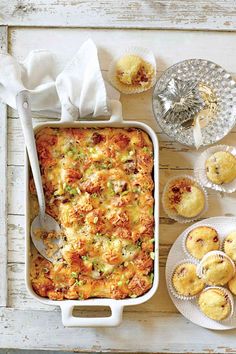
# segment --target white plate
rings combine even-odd
[[[183,249],[182,242],[184,236],[192,229],[198,226],[205,225],[211,226],[216,229],[219,233],[221,239],[227,236],[231,231],[236,230],[236,217],[212,217],[196,223],[187,228],[177,239],[173,245],[170,251],[167,259],[166,268],[166,276],[167,288],[170,296],[174,304],[181,314],[189,320],[198,325],[209,329],[224,330],[236,328],[236,309],[231,318],[220,322],[212,320],[207,317],[199,310],[196,299],[192,300],[181,300],[177,298],[171,293],[170,286],[170,281],[173,270],[176,264],[182,260],[182,259],[186,259],[186,254]],[[236,297],[234,297],[235,308],[236,306]]]

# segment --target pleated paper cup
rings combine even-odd
[[[168,217],[180,223],[188,223],[197,220],[203,216],[203,214],[205,214],[208,209],[208,196],[206,191],[202,184],[197,181],[196,179],[191,176],[187,175],[178,175],[180,176],[173,177],[169,179],[165,185],[162,196],[162,202],[163,208]],[[176,180],[180,180],[181,179],[187,179],[191,181],[193,185],[199,188],[203,193],[205,201],[203,210],[197,215],[193,217],[189,218],[184,217],[180,215],[169,207],[168,191],[171,184]]]
[[[205,261],[210,257],[215,257],[220,259],[224,258],[228,260],[231,264],[234,270],[234,275],[236,269],[235,264],[232,259],[228,256],[222,251],[213,251],[209,252],[204,256],[200,262],[197,267],[197,274],[200,278],[204,278],[204,274],[203,269]],[[212,286],[214,286],[213,283]],[[209,285],[211,285],[210,283]]]
[[[213,229],[217,232],[217,236],[219,241],[219,249],[216,251],[220,250],[218,251],[222,250],[223,237],[220,236],[220,232],[214,227],[214,229],[211,225],[207,224],[203,224],[205,225],[201,225],[197,226],[193,225],[190,230],[183,235],[182,240],[182,246],[183,250],[187,257],[189,257],[194,260],[200,263],[201,259],[194,257],[188,250],[186,246],[186,243],[188,236],[192,230],[197,229],[203,227],[207,227]],[[207,253],[211,252],[212,251],[208,251]],[[202,259],[204,257],[203,255]]]
[[[210,289],[218,289],[224,293],[227,300],[230,304],[231,310],[230,314],[225,319],[221,320],[211,320],[221,323],[226,323],[224,322],[230,320],[234,314],[234,300],[232,295],[230,291],[227,289],[223,287],[217,286],[209,286],[205,288],[201,293],[208,291]],[[198,307],[202,314],[208,318],[211,318],[206,315],[202,311],[199,305],[199,302],[197,302]]]
[[[215,184],[209,180],[206,173],[206,169],[205,165],[208,158],[214,154],[214,153],[223,151],[228,152],[235,156],[236,158],[236,147],[225,145],[217,145],[207,149],[202,153],[200,155],[196,162],[195,166],[194,167],[194,171],[196,178],[200,181],[203,186],[212,189],[222,192],[229,193],[236,191],[236,177],[232,182],[221,185],[219,185]]]
[[[131,94],[140,93],[148,90],[152,87],[153,87],[156,82],[156,62],[155,57],[152,51],[146,48],[144,48],[133,46],[135,47],[130,47],[126,48],[123,52],[112,61],[109,67],[108,72],[108,78],[110,82],[116,89],[125,94]],[[123,83],[118,79],[116,71],[116,68],[117,62],[123,57],[128,55],[134,55],[139,57],[145,61],[147,63],[148,63],[153,70],[153,74],[150,81],[149,85],[145,86],[127,85]]]
[[[169,275],[168,283],[169,283],[168,285],[171,292],[175,297],[181,300],[193,300],[197,298],[201,292],[201,290],[198,294],[189,296],[179,294],[176,290],[173,284],[173,277],[178,266],[182,265],[183,264],[189,264],[189,263],[193,264],[197,266],[197,262],[191,259],[185,259],[181,261],[177,263],[176,263],[171,272]]]

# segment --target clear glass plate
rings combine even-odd
[[[200,84],[202,84],[211,89],[215,97],[216,97],[217,107],[216,111],[212,117],[208,119],[207,124],[203,124],[201,131],[202,131],[203,146],[210,145],[220,140],[225,136],[226,136],[236,123],[236,82],[232,79],[231,75],[220,66],[212,62],[201,59],[190,59],[178,63],[172,66],[165,71],[157,82],[153,94],[153,110],[155,118],[163,131],[171,138],[185,145],[194,146],[193,129],[186,129],[178,124],[177,123],[169,122],[162,118],[162,108],[158,95],[164,90],[171,79],[177,79],[186,81],[190,80],[194,80]]]

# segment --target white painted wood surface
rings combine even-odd
[[[190,29],[223,30],[232,31],[236,29],[236,9],[234,0],[122,0],[118,1],[112,0],[72,0],[68,1],[62,0],[1,0],[0,5],[0,24],[15,26],[53,26],[76,27],[130,28],[181,29]]]
[[[6,105],[0,102],[0,120],[1,124],[0,135],[0,169],[1,173],[0,194],[0,277],[1,281],[0,292],[0,306],[7,306],[7,242],[7,168],[6,164],[7,156],[7,112]],[[0,53],[7,53],[7,42],[8,44],[7,35],[7,27],[0,27]]]
[[[126,353],[132,350],[135,354],[143,352],[147,353],[151,352],[156,353],[165,352],[174,353],[189,353],[193,352],[200,353],[220,353],[218,352],[232,353],[236,352],[235,331],[219,332],[207,331],[200,327],[194,326],[190,326],[188,321],[180,315],[176,314],[151,313],[147,315],[143,313],[125,313],[123,324],[117,328],[95,328],[91,329],[83,328],[64,328],[58,320],[58,313],[52,312],[49,317],[49,313],[42,311],[33,311],[29,312],[9,309],[4,315],[6,328],[4,332],[5,336],[11,336],[15,329],[19,329],[14,334],[14,347],[19,347],[23,345],[35,349],[42,346],[43,343],[47,349],[71,350],[72,349],[76,352],[87,352],[87,350],[95,352]],[[170,332],[170,324],[172,328]]]
[[[35,301],[27,294],[24,283],[24,211],[23,198],[24,194],[23,177],[23,138],[16,112],[9,110],[8,129],[8,308],[0,308],[0,347],[67,350],[86,351],[129,352],[197,352],[236,352],[235,330],[223,333],[205,330],[194,325],[178,314],[167,293],[164,276],[165,261],[171,245],[186,226],[179,224],[168,219],[161,208],[160,213],[160,262],[161,268],[160,285],[157,293],[148,303],[126,309],[123,322],[119,328],[95,329],[64,329],[61,324],[60,311]],[[152,49],[156,55],[160,75],[167,67],[180,60],[194,57],[210,59],[220,64],[236,78],[236,33],[142,30],[115,30],[25,28],[9,28],[9,50],[13,55],[22,60],[30,50],[41,47],[50,49],[60,56],[62,67],[85,39],[91,37],[97,43],[102,70],[105,76],[111,58],[122,51],[123,47],[135,43]],[[125,119],[141,120],[149,124],[157,132],[160,143],[160,191],[162,192],[165,181],[171,176],[181,173],[192,173],[193,164],[198,152],[173,142],[161,132],[154,120],[151,105],[151,91],[137,95],[121,97]],[[220,215],[236,215],[236,193],[221,197],[218,193],[209,192],[210,207],[205,217]],[[235,144],[236,128],[222,142],[228,144]]]

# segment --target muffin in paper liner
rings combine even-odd
[[[207,211],[208,207],[208,198],[207,193],[205,189],[194,177],[187,175],[179,175],[169,179],[165,185],[162,195],[162,202],[163,208],[166,214],[172,219],[180,223],[188,223],[198,219]],[[169,201],[168,194],[169,188],[174,181],[177,181],[182,179],[185,179],[190,180],[192,185],[198,188],[198,189],[202,191],[204,198],[204,206],[202,210],[196,215],[192,217],[185,217],[180,215],[174,210],[169,207]]]
[[[197,275],[205,281],[207,285],[212,286],[223,286],[227,284],[230,279],[234,276],[236,268],[235,269],[235,265],[231,258],[227,256],[224,252],[220,251],[213,251],[209,252],[202,258],[200,262],[197,266]],[[209,280],[204,279],[203,265],[207,260],[207,259],[211,257],[215,257],[220,259],[224,258],[228,260],[232,266],[233,272],[232,277],[227,280],[222,284],[218,284],[215,280],[213,284],[213,279],[210,284],[209,281]],[[218,282],[220,281],[219,279]]]
[[[208,188],[227,193],[231,193],[235,191],[236,191],[236,178],[231,182],[230,183],[226,183],[219,185],[214,183],[209,180],[206,173],[206,169],[205,165],[208,158],[212,155],[217,152],[221,152],[221,151],[230,153],[236,157],[236,147],[225,145],[217,145],[207,149],[203,152],[202,152],[197,160],[195,165],[194,167],[194,171],[196,178],[200,181],[203,186]]]
[[[203,286],[199,291],[197,294],[188,296],[179,294],[175,288],[173,284],[173,277],[176,271],[177,267],[178,267],[184,264],[192,264],[196,266],[197,268],[197,262],[196,262],[191,259],[186,259],[176,263],[176,264],[173,268],[172,272],[170,273],[168,283],[169,281],[169,288],[172,294],[177,298],[181,300],[192,300],[196,299],[203,289],[204,289],[205,285],[204,283]],[[197,272],[196,275],[197,277]]]
[[[205,227],[215,230],[217,234],[214,236],[218,238],[218,241],[214,241],[214,242],[218,242],[219,246],[215,251],[219,251],[222,250],[222,246],[223,238],[220,234],[219,230],[218,230],[210,225],[209,224],[206,224],[198,226],[193,225],[190,230],[184,234],[182,238],[182,247],[185,254],[189,257],[199,263],[204,256],[206,254],[214,250],[210,250],[208,251],[200,258],[195,257],[194,255],[190,253],[186,246],[186,242],[189,235],[193,230]]]
[[[122,93],[127,94],[131,94],[140,93],[148,90],[153,87],[156,82],[156,62],[155,57],[152,51],[146,48],[139,47],[133,46],[135,47],[130,47],[126,48],[123,52],[112,61],[109,67],[108,72],[108,78],[111,84]],[[132,55],[141,58],[149,67],[151,71],[151,76],[149,84],[146,86],[141,86],[129,84],[122,83],[117,76],[117,63],[120,59]]]
[[[223,287],[217,286],[208,286],[199,294],[199,298],[197,302],[197,305],[202,314],[208,318],[209,318],[214,321],[221,323],[223,323],[226,321],[230,320],[234,314],[234,300],[232,295],[230,291],[227,289]],[[199,303],[200,295],[205,292],[209,290],[210,289],[218,289],[224,293],[227,300],[230,304],[231,311],[230,311],[229,315],[225,318],[221,320],[217,320],[210,317],[206,315],[200,307]]]
[[[232,261],[236,263],[236,250],[235,248],[235,252],[234,256],[232,256],[229,254],[229,250],[226,250],[225,243],[226,243],[228,238],[233,235],[234,235],[235,240],[236,242],[236,229],[227,234],[227,236],[225,236],[222,242],[222,250],[227,256],[231,258]]]

